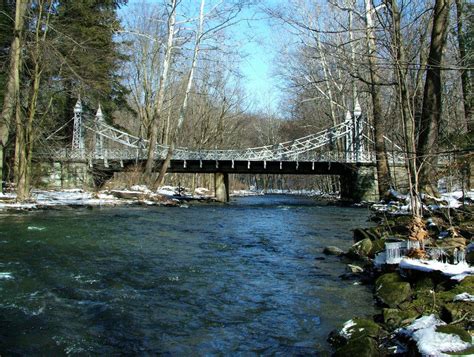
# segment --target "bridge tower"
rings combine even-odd
[[[350,123],[352,130],[346,135],[345,146],[346,155],[346,160],[350,162],[360,162],[363,158],[364,147],[363,142],[364,128],[365,124],[363,119],[362,112],[358,99],[356,98],[353,112],[347,111],[346,115],[345,120]]]
[[[355,162],[361,162],[364,149],[363,141],[364,125],[365,125],[360,104],[357,97],[355,101],[353,117],[353,123],[354,131],[353,129],[354,136],[352,141],[353,145],[353,151],[355,154]]]
[[[103,140],[103,136],[99,134],[100,128],[102,123],[103,125],[104,121],[104,117],[101,108],[100,103],[95,118],[96,133],[95,138],[95,154],[98,158],[103,156],[104,145]]]
[[[81,154],[84,150],[84,133],[82,119],[82,106],[80,98],[79,98],[74,107],[74,117],[73,132],[72,149],[80,152]]]

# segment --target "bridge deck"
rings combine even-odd
[[[167,172],[172,173],[217,173],[240,174],[285,174],[318,175],[344,175],[353,170],[359,166],[373,166],[374,164],[370,163],[358,164],[352,163],[330,162],[319,162],[303,161],[299,162],[291,161],[242,161],[222,160],[218,161],[212,160],[172,160]],[[105,164],[103,160],[95,160],[91,163],[96,170],[113,172],[126,171],[127,167],[131,167],[137,165],[144,165],[145,161],[128,160],[119,162],[114,161]],[[161,169],[161,161],[157,161],[156,170]]]

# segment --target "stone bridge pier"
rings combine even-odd
[[[340,182],[341,190],[340,194],[343,201],[356,202],[360,202],[365,201],[370,202],[374,202],[379,200],[378,184],[376,168],[375,166],[361,165],[355,165],[347,169],[345,174],[340,175]]]
[[[215,190],[215,197],[217,201],[222,202],[228,202],[230,198],[229,173],[218,172],[214,174]]]

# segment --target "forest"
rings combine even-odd
[[[437,194],[439,179],[447,177],[470,190],[473,146],[472,91],[474,5],[466,0],[299,0],[266,2],[247,0],[206,1],[168,0],[129,3],[124,0],[0,0],[0,144],[3,182],[15,187],[18,200],[27,200],[34,183],[35,154],[49,148],[69,146],[72,141],[74,106],[79,97],[86,113],[92,117],[100,106],[108,123],[134,135],[148,139],[151,145],[163,144],[169,147],[167,160],[156,175],[154,150],[148,149],[146,164],[129,173],[129,179],[156,187],[163,184],[168,163],[174,148],[182,146],[199,149],[242,148],[273,144],[298,138],[341,123],[347,115],[361,109],[368,126],[366,135],[375,152],[379,194],[383,196],[396,186],[394,174],[389,169],[389,153],[394,150],[403,155],[409,179],[408,189],[415,212],[419,208],[419,193]],[[246,92],[240,66],[245,57],[238,43],[251,40],[236,35],[244,22],[267,21],[275,38],[268,38],[277,48],[273,61],[273,74],[280,79],[282,94],[276,111],[251,106],[251,93]],[[294,178],[293,185],[338,190],[333,177]],[[195,187],[209,184],[206,176],[179,179]],[[447,168],[439,170],[438,161],[449,157]],[[263,182],[283,180],[278,178],[260,177]]]

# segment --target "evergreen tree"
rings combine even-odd
[[[72,116],[73,107],[79,95],[86,104],[94,108],[101,104],[106,113],[112,113],[115,109],[125,106],[126,89],[122,84],[118,72],[122,61],[126,60],[125,56],[120,52],[120,43],[116,42],[114,37],[120,28],[117,11],[128,0],[60,0],[56,8],[56,15],[53,21],[53,25],[57,35],[57,49],[59,56],[57,65],[63,93],[56,99],[56,105],[64,109],[57,114],[63,117],[57,120],[64,122],[69,120]],[[71,133],[72,127],[68,128]]]
[[[7,74],[9,63],[9,54],[10,46],[12,41],[13,33],[13,29],[14,9],[15,5],[13,0],[0,0],[0,109],[3,105],[4,94],[7,81]]]

